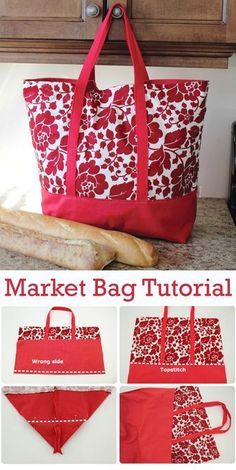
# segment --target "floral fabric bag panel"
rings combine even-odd
[[[77,80],[52,78],[26,80],[24,84],[24,96],[27,106],[33,145],[38,163],[42,192],[42,210],[46,214],[111,229],[117,229],[138,235],[183,242],[188,239],[194,223],[196,212],[197,182],[200,148],[209,82],[202,80],[150,80],[124,6],[121,4],[126,37],[134,68],[134,83],[100,90],[96,85],[94,67],[110,29],[112,21],[112,5],[98,32]]]
[[[120,393],[120,459],[122,463],[202,463],[218,459],[220,454],[213,436],[225,433],[231,428],[231,415],[225,404],[219,401],[204,402],[198,387],[185,386],[176,388],[145,388]],[[207,408],[217,408],[221,410],[222,420],[218,426],[212,428],[207,414]]]
[[[196,318],[194,306],[191,309],[190,318],[168,317],[168,307],[165,307],[163,317],[145,317],[137,318],[135,325],[128,378],[128,382],[133,383],[225,383],[227,382],[220,325],[219,318]]]
[[[48,313],[45,327],[36,326],[20,327],[16,350],[14,373],[19,374],[99,374],[105,374],[103,355],[100,332],[98,327],[76,327],[75,320],[75,315],[71,309],[64,307],[53,307]],[[66,311],[70,313],[71,317],[71,327],[50,327],[51,311]]]

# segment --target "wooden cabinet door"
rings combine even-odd
[[[92,2],[88,0],[0,0],[0,38],[5,39],[33,39],[80,40],[93,39],[102,20],[103,14],[103,0],[96,0]],[[100,9],[100,14],[96,17],[88,17],[86,14],[86,8],[90,3],[95,3]]]
[[[228,59],[236,49],[236,0],[121,0],[127,10],[134,31],[146,60],[147,64],[176,65],[218,67],[227,67]],[[123,29],[120,20],[114,20],[108,40],[124,41]],[[125,50],[120,45],[120,50],[115,53],[125,54]],[[114,4],[116,0],[107,0],[107,6]]]
[[[229,42],[236,39],[236,0],[121,0],[126,7],[135,32],[138,40],[143,41],[153,41],[192,42]],[[111,40],[123,38],[120,26],[117,20],[112,29],[110,36]],[[108,6],[116,2],[114,0],[108,0]]]

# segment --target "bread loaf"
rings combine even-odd
[[[81,239],[89,240],[106,246],[116,253],[116,259],[122,263],[134,266],[147,267],[151,267],[156,265],[158,261],[158,253],[156,248],[151,243],[122,232],[106,230],[92,226],[58,218],[19,210],[15,211],[0,207],[0,222],[7,223],[23,229],[36,231],[43,235],[54,236],[59,238],[72,239],[76,240]]]
[[[115,253],[109,248],[87,240],[70,240],[51,236],[39,233],[31,230],[19,228],[9,224],[0,223],[0,247],[20,254],[47,261],[54,264],[68,269],[81,270],[98,270],[103,268],[114,259]]]

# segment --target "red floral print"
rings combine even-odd
[[[171,166],[171,155],[162,148],[160,148],[152,153],[149,160],[150,160],[149,171],[149,175],[154,177],[155,176],[159,176],[163,173],[163,168],[169,170],[170,170]]]
[[[140,336],[140,344],[143,345],[149,345],[157,340],[157,336],[155,334],[152,330],[149,330],[147,331],[141,335]]]
[[[104,199],[118,199],[135,200],[137,196],[137,150],[136,117],[134,94],[134,87],[130,85],[120,86],[100,91],[91,79],[86,93],[82,115],[81,128],[78,137],[78,146],[76,166],[76,196]],[[197,189],[198,160],[207,91],[205,82],[197,81],[177,81],[172,84],[157,82],[153,80],[145,84],[147,115],[149,155],[148,182],[148,200],[158,200],[183,196]],[[24,96],[27,104],[33,143],[38,163],[41,183],[50,193],[66,194],[67,144],[75,82],[71,81],[49,80],[25,81]]]
[[[179,356],[177,352],[172,348],[170,349],[165,351],[165,363],[168,364],[172,364],[174,363],[178,360]]]
[[[185,440],[179,443],[172,444],[171,461],[173,463],[202,463],[219,458],[219,453],[213,435],[204,435],[191,440]],[[172,438],[175,439],[186,436],[188,434],[206,430],[211,428],[210,423],[205,408],[196,409],[173,416]],[[194,404],[202,403],[202,398],[198,387],[188,386],[182,386],[177,388],[176,389],[174,399],[174,411],[180,408],[184,408]]]
[[[215,347],[206,352],[206,357],[207,361],[211,364],[218,364],[219,361],[223,359],[223,356],[222,351],[220,351]]]
[[[132,182],[128,182],[130,183],[125,183],[118,185],[116,185],[112,186],[110,193],[110,199],[131,199],[133,198],[129,196],[132,195],[134,186],[134,183]]]
[[[41,90],[42,94],[42,98],[46,100],[53,95],[54,92],[52,86],[49,84],[46,83],[42,85]]]
[[[109,89],[105,90],[101,90],[97,89],[93,81],[93,85],[88,88],[88,92],[87,93],[89,105],[90,105],[96,108],[98,106],[102,103],[104,104],[108,102],[109,98],[112,96],[112,92]]]
[[[161,130],[159,125],[157,122],[153,122],[153,116],[149,115],[148,116],[147,122],[148,130],[148,139],[150,143],[151,144],[155,144],[162,138],[163,134],[162,130]]]
[[[94,163],[94,159],[85,163],[81,163],[79,169],[79,173],[76,180],[76,188],[82,196],[87,197],[93,198],[97,195],[102,194],[104,188],[108,187],[108,183],[105,180],[105,176],[100,173],[100,167]]]
[[[136,319],[134,331],[131,355],[131,363],[143,363],[148,362],[152,364],[160,364],[162,319],[158,317],[142,317]],[[195,334],[195,365],[211,365],[215,364],[220,365],[224,363],[223,348],[219,320],[215,318],[196,318],[194,326]],[[185,365],[190,364],[190,320],[184,318],[172,317],[167,320],[165,343],[165,364],[172,365]],[[178,400],[178,394],[175,399]]]
[[[51,174],[56,175],[58,169],[59,170],[63,170],[64,166],[63,156],[62,155],[59,148],[55,149],[57,150],[54,150],[50,153],[49,154],[47,158],[48,162],[45,172],[49,175]]]
[[[30,123],[33,135],[33,141],[36,149],[40,151],[44,151],[48,148],[48,144],[54,144],[59,137],[58,127],[57,124],[54,124],[55,119],[51,115],[48,110],[44,113],[37,115],[35,124],[31,121]]]
[[[28,326],[24,327],[19,327],[18,340],[43,340],[45,333],[45,328],[37,326],[38,327]],[[98,327],[76,327],[76,339],[95,339],[100,338],[100,333]],[[71,339],[71,328],[62,326],[64,327],[50,327],[49,334],[49,339]]]
[[[184,164],[180,164],[171,174],[172,181],[173,187],[173,195],[177,197],[184,194],[186,192],[184,191],[190,192],[191,190],[192,183],[197,181],[198,167],[198,162],[193,157],[192,159],[187,161],[185,165]]]
[[[197,82],[181,82],[171,85],[167,85],[166,87],[168,91],[167,93],[168,99],[171,102],[176,102],[178,103],[183,101],[184,100],[189,101],[193,101],[197,100],[200,95],[200,91]]]
[[[26,88],[24,88],[24,98],[27,103],[29,102],[30,103],[34,101],[38,95],[38,87],[37,85],[33,85]]]
[[[115,135],[118,140],[117,146],[117,150],[119,154],[123,154],[128,155],[132,152],[136,146],[137,139],[136,136],[136,129],[135,116],[133,116],[130,123],[126,121],[116,127],[116,135]]]
[[[185,127],[184,129],[175,131],[173,132],[168,132],[165,137],[165,147],[169,148],[170,149],[178,149],[185,143],[186,139],[186,135],[187,133]]]

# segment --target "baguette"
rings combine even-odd
[[[115,258],[115,253],[111,249],[87,240],[69,240],[42,234],[31,230],[19,228],[8,224],[0,223],[0,247],[20,254],[47,261],[54,264],[68,269],[81,270],[97,270],[103,268]]]
[[[134,266],[147,267],[151,267],[156,265],[158,261],[158,252],[154,245],[144,240],[140,239],[128,234],[116,231],[106,230],[92,226],[58,218],[19,210],[15,211],[0,207],[0,222],[6,223],[28,230],[33,230],[39,232],[43,235],[54,236],[59,238],[74,239],[83,239],[90,240],[108,247],[116,252],[116,260],[122,263]]]

